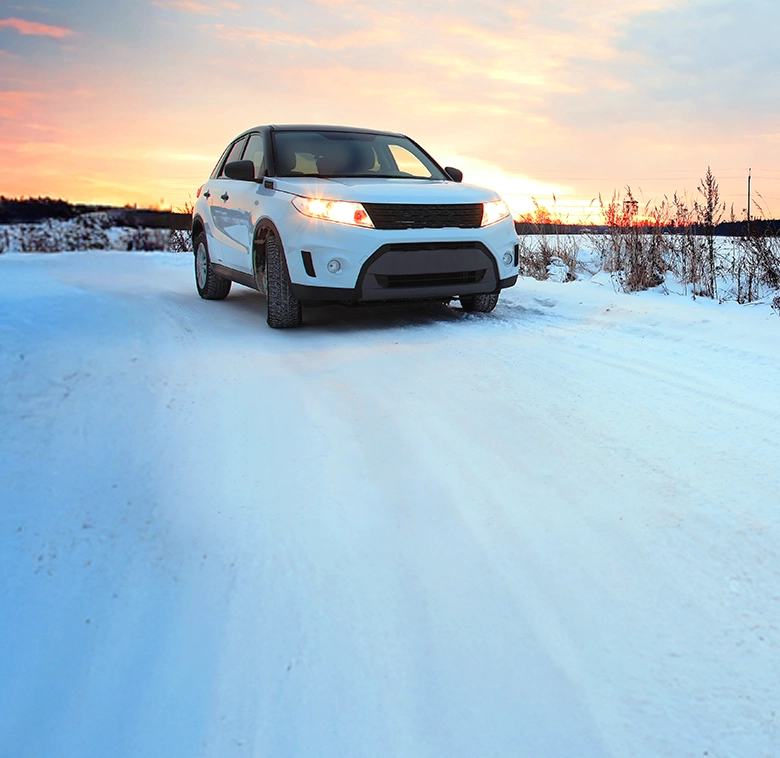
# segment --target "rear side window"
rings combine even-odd
[[[210,179],[215,179],[219,174],[220,170],[229,151],[231,146],[228,146],[220,157],[210,175]]]
[[[219,175],[220,178],[224,176],[224,168],[227,163],[240,160],[247,141],[246,136],[233,144],[227,156],[222,164]]]
[[[250,135],[248,143],[243,155],[243,160],[250,160],[254,163],[255,169],[255,178],[259,178],[263,176],[265,171],[265,151],[264,138],[262,134],[255,133]]]

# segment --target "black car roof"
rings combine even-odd
[[[313,131],[352,132],[381,135],[386,135],[400,137],[406,136],[400,133],[390,131],[346,126],[332,125],[306,124],[273,124],[271,125],[262,125],[247,130],[242,134],[268,129],[272,131]]]

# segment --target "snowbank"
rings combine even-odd
[[[169,250],[178,252],[191,249],[189,235],[184,232],[136,227],[116,226],[109,214],[103,212],[85,213],[70,220],[49,219],[39,223],[0,225],[0,253],[25,252],[51,252],[95,250],[141,250],[146,251]]]

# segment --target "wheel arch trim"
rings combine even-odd
[[[257,222],[254,229],[252,247],[252,265],[253,275],[257,278],[258,247],[262,245],[262,264],[265,265],[265,259],[264,242],[269,233],[275,234],[283,253],[286,257],[284,250],[284,244],[277,226],[267,217],[262,217]]]
[[[206,226],[205,222],[199,214],[193,217],[191,228],[191,237],[193,244],[193,253],[195,248],[194,241],[197,235],[201,233],[206,233]]]

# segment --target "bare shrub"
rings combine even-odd
[[[752,302],[759,299],[772,291],[780,289],[780,241],[776,233],[757,234],[749,230],[746,234],[736,239],[731,264],[731,272],[734,290],[733,295],[739,303]]]
[[[549,250],[540,246],[535,238],[524,236],[519,237],[519,253],[518,257],[520,274],[524,276],[529,276],[539,280],[544,280],[547,276],[547,267],[550,262]]]
[[[126,240],[127,250],[134,251],[159,251],[168,249],[167,245],[169,240],[170,234],[169,230],[163,229],[139,228],[131,230],[133,231]]]
[[[519,238],[519,256],[520,274],[542,280],[550,278],[550,266],[556,269],[555,280],[571,281],[576,278],[578,267],[579,242],[576,235],[568,234],[538,234],[536,235],[524,235]],[[559,271],[562,266],[565,270],[565,275],[561,278]]]
[[[171,252],[193,252],[192,239],[189,231],[179,230],[172,230],[169,235],[165,245],[165,249]]]
[[[668,262],[670,270],[674,273],[685,288],[686,295],[688,284],[692,289],[692,294],[697,295],[704,294],[703,283],[705,275],[705,252],[703,239],[695,233],[694,224],[696,220],[695,201],[691,202],[685,193],[681,196],[675,193],[671,205],[671,218],[676,232],[668,238],[669,252]]]
[[[189,230],[171,230],[164,249],[174,252],[193,252],[192,238]],[[183,207],[177,208],[177,212],[184,213],[192,217],[193,208],[193,204],[191,200],[186,202]]]
[[[646,204],[641,215],[630,187],[626,187],[626,194],[623,199],[616,191],[607,205],[599,198],[604,225],[608,228],[606,234],[590,234],[590,243],[600,256],[603,269],[613,274],[614,279],[624,291],[630,292],[648,289],[663,283],[667,268],[666,257],[668,246],[663,230],[668,223],[668,204],[665,200],[659,205]]]
[[[557,198],[553,195],[554,209],[552,213],[533,197],[534,211],[520,217],[521,221],[531,224],[534,232],[533,236],[521,236],[519,261],[521,274],[543,280],[551,277],[570,281],[576,278],[579,248],[579,244],[575,236],[561,232],[564,222],[557,208]],[[560,268],[565,267],[567,273],[561,278]],[[555,269],[556,273],[551,275],[551,266]]]

